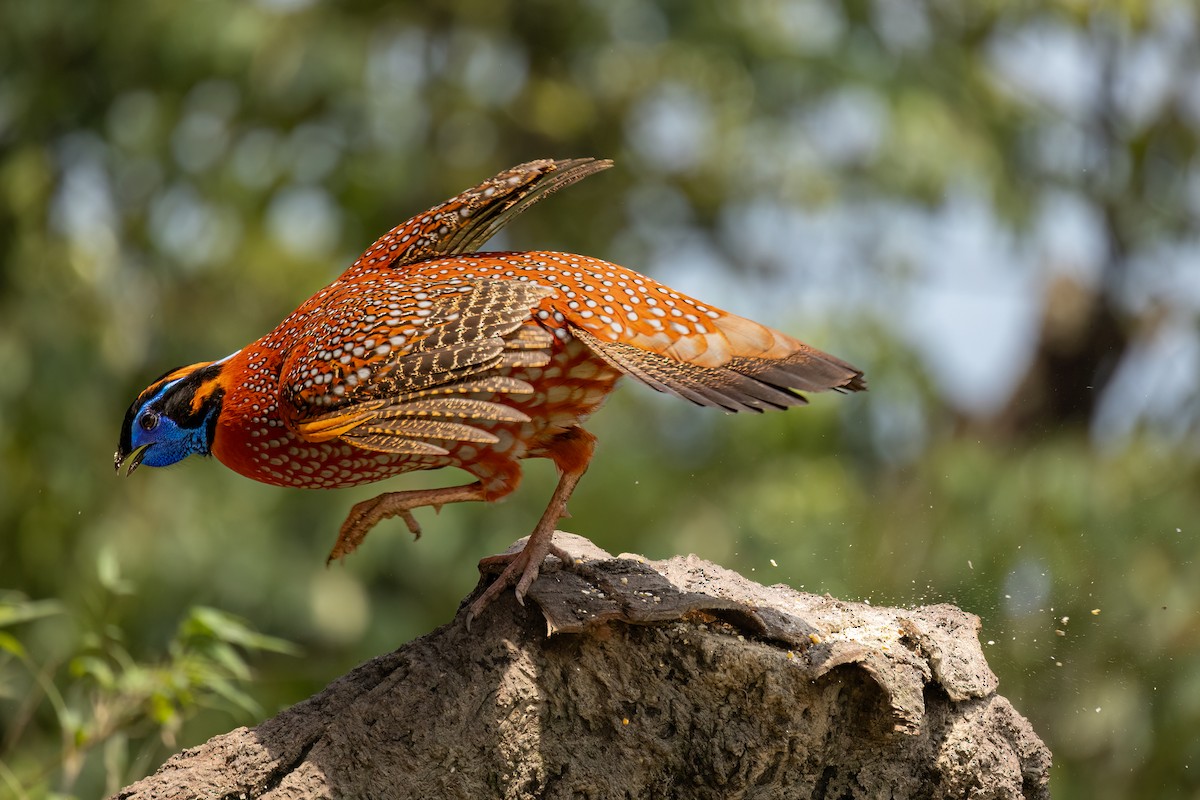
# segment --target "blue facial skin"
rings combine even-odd
[[[208,428],[207,424],[195,429],[180,428],[174,421],[149,409],[144,409],[136,416],[132,433],[132,442],[135,449],[144,445],[150,445],[141,461],[142,464],[154,467],[164,467],[178,462],[191,455],[208,455],[210,451],[207,435]]]
[[[166,385],[136,414],[131,427],[131,441],[134,451],[143,446],[149,445],[139,463],[155,467],[165,467],[176,463],[191,455],[210,455],[212,445],[209,440],[210,418],[219,410],[214,407],[197,427],[180,427],[174,420],[154,409],[161,399],[175,387],[177,381]]]
[[[210,455],[225,392],[219,379],[227,358],[217,361],[169,371],[159,381],[174,375],[182,375],[168,382],[152,384],[151,389],[134,400],[123,419],[117,449],[114,455],[114,468],[119,475],[125,467],[127,477],[141,464],[162,467],[174,464],[191,455]]]

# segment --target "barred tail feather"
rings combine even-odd
[[[867,388],[861,372],[847,363],[797,342],[800,348],[781,358],[735,356],[721,366],[704,366],[641,348],[625,342],[605,340],[582,328],[572,327],[572,333],[606,362],[654,389],[675,395],[699,405],[719,408],[731,412],[779,410],[808,403],[800,391],[858,391]]]

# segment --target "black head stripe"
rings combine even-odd
[[[141,398],[138,398],[128,409],[122,423],[118,447],[118,456],[124,456],[132,452],[132,425],[138,411],[142,403]]]
[[[162,398],[162,413],[182,428],[195,430],[205,424],[214,406],[219,407],[225,391],[211,382],[220,372],[223,365],[215,363],[198,368],[172,385]]]
[[[221,403],[223,402],[224,388],[218,388],[205,402],[205,407],[211,411],[213,406],[216,406],[216,413],[207,413],[206,420],[206,434],[205,438],[206,448],[206,455],[211,455],[212,445],[215,439],[217,425],[219,420]]]
[[[150,405],[184,429],[196,429],[206,425],[206,441],[212,442],[217,414],[211,413],[215,407],[219,410],[225,391],[210,382],[220,372],[222,365],[218,363],[204,363],[168,371],[147,387],[130,406],[123,420],[119,442],[119,453],[126,454],[132,451],[132,427],[139,412]],[[196,397],[201,388],[206,388],[207,396]]]
[[[143,407],[155,400],[160,394],[164,385],[169,382],[169,378],[184,371],[186,367],[180,367],[168,371],[154,381],[140,393],[127,410],[122,423],[118,447],[118,455],[128,455],[132,450],[132,427],[137,416]]]

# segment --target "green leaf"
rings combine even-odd
[[[98,552],[96,559],[96,568],[98,579],[102,586],[114,594],[121,596],[127,596],[134,593],[134,587],[132,583],[123,579],[120,574],[120,565],[114,547],[106,546]]]
[[[113,689],[117,683],[116,675],[109,663],[102,658],[94,655],[82,655],[72,659],[70,666],[71,674],[77,677],[91,678],[102,688],[108,690]]]
[[[259,716],[262,712],[261,707],[247,694],[238,689],[231,681],[219,680],[212,683],[208,688],[215,694],[239,709],[252,716]]]
[[[31,601],[24,600],[15,602],[9,601],[0,602],[0,628],[64,613],[65,609],[62,603],[56,600]]]
[[[18,658],[23,660],[27,658],[27,653],[24,647],[18,639],[10,634],[0,632],[0,650],[10,653]]]
[[[290,655],[300,655],[300,650],[292,642],[258,633],[242,619],[221,610],[205,606],[195,606],[190,611],[189,616],[181,627],[181,635],[188,638],[199,637],[208,637],[224,642],[237,645],[251,651],[267,651]]]

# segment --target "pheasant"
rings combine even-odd
[[[412,510],[466,501],[494,501],[514,491],[521,478],[521,458],[549,458],[561,476],[545,511],[521,551],[482,560],[501,573],[468,609],[467,624],[510,585],[521,600],[550,553],[570,568],[572,559],[553,545],[553,531],[593,454],[595,438],[581,426],[624,375],[694,403],[734,412],[782,409],[807,403],[799,391],[858,391],[867,388],[861,370],[780,332],[688,297],[634,271],[586,256],[554,252],[475,252],[510,220],[553,192],[612,165],[607,159],[537,160],[514,167],[405,222],[381,237],[336,280],[312,296],[268,334],[228,356],[170,370],[139,394],[124,416],[114,468],[171,465],[191,455],[211,456],[246,477],[277,486],[328,489],[376,482],[409,471],[457,467],[476,479],[460,487],[386,492],[351,508],[329,556],[329,562],[354,552],[377,522],[399,515],[415,537],[422,532]]]

